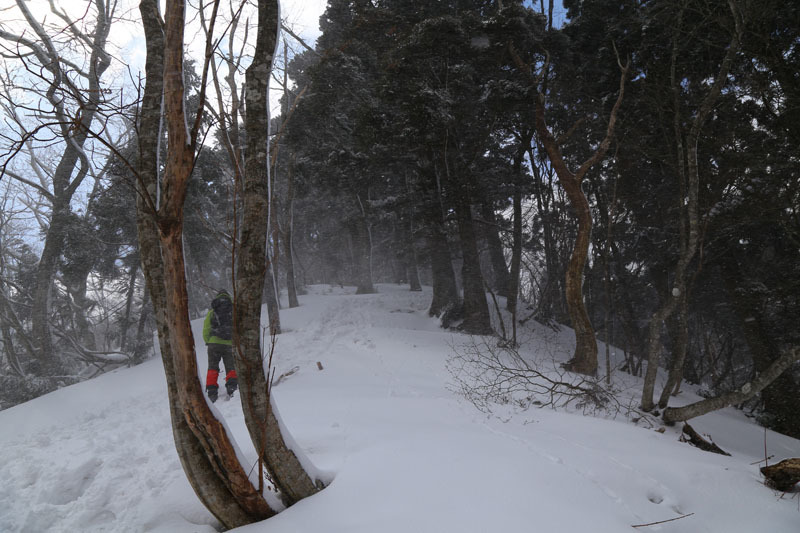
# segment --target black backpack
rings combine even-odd
[[[226,294],[216,296],[212,303],[213,314],[211,318],[211,335],[224,340],[232,340],[232,316],[233,306],[230,297]]]

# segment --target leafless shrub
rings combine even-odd
[[[496,406],[512,404],[516,407],[526,409],[533,405],[543,407],[561,408],[572,407],[587,413],[602,411],[616,415],[622,408],[610,387],[604,387],[599,380],[565,371],[558,363],[552,353],[549,361],[531,359],[522,355],[518,349],[509,343],[495,343],[496,339],[481,337],[470,337],[468,342],[451,346],[453,352],[447,363],[447,367],[454,381],[451,385],[453,391],[469,400],[480,412],[491,413]]]

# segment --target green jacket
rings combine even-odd
[[[222,339],[218,337],[211,334],[211,321],[214,312],[212,308],[207,314],[204,321],[203,330],[203,339],[206,344],[211,344],[232,345],[232,340]]]

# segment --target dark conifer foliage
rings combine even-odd
[[[649,329],[656,332],[661,364],[671,368],[671,383],[656,400],[663,408],[684,380],[705,384],[710,395],[736,389],[759,374],[798,340],[798,327],[792,324],[798,293],[798,165],[792,149],[800,138],[797,127],[798,8],[777,1],[762,9],[746,1],[690,3],[668,0],[650,2],[564,1],[568,20],[560,29],[538,11],[519,2],[456,1],[415,3],[388,1],[331,1],[321,21],[323,32],[315,52],[297,56],[291,68],[298,88],[309,87],[290,123],[287,145],[297,156],[298,255],[307,280],[359,285],[364,278],[355,220],[367,230],[372,282],[409,282],[411,268],[434,290],[430,313],[443,316],[443,324],[479,334],[491,331],[485,290],[507,298],[518,319],[569,323],[564,300],[564,275],[576,229],[570,207],[534,132],[535,76],[547,98],[545,114],[568,165],[580,165],[602,141],[620,83],[618,64],[631,61],[625,96],[607,158],[588,173],[583,184],[594,222],[583,294],[598,337],[624,349],[626,365],[617,369],[637,374],[646,368]],[[797,434],[797,365],[743,407],[781,431]],[[721,68],[728,70],[706,116],[693,133],[692,126]],[[681,290],[677,291],[676,269],[693,227],[697,227],[695,252],[682,268]],[[675,306],[662,323],[652,323],[655,312],[673,297]],[[685,168],[695,168],[699,180],[694,204]],[[511,44],[529,71],[523,71],[508,52]],[[693,134],[697,139],[695,156],[686,151]],[[725,59],[732,37],[737,50]]]

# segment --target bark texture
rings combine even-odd
[[[768,484],[777,490],[788,492],[800,481],[800,458],[793,458],[784,460],[774,465],[762,467],[760,470],[765,477]]]
[[[192,168],[194,148],[187,137],[183,112],[183,2],[168,2],[166,25],[161,21],[156,0],[142,0],[140,7],[147,42],[146,83],[139,130],[139,173],[137,187],[137,221],[143,270],[156,317],[161,354],[167,380],[171,419],[177,452],[191,485],[205,506],[229,529],[270,517],[274,512],[252,485],[223,427],[210,411],[200,388],[188,311],[181,238],[183,203],[186,185]],[[156,212],[158,188],[158,149],[163,94],[167,94],[166,103],[170,131],[168,156],[161,206]],[[164,71],[171,74],[164,80]]]
[[[354,281],[357,287],[356,294],[370,294],[376,292],[372,283],[371,264],[371,242],[368,224],[366,218],[363,214],[359,214],[347,221],[346,225],[350,239],[351,246]],[[359,199],[356,203],[360,203]]]
[[[267,93],[279,25],[279,8],[277,0],[260,0],[258,4],[258,29],[254,58],[245,75],[246,134],[245,167],[243,189],[242,226],[236,269],[234,320],[234,352],[245,421],[252,440],[265,466],[286,504],[290,505],[318,491],[320,487],[306,474],[296,456],[287,446],[274,414],[265,373],[261,336],[261,310],[263,289],[269,270],[266,246],[269,227],[268,123],[269,119]],[[269,317],[274,332],[273,317]]]

